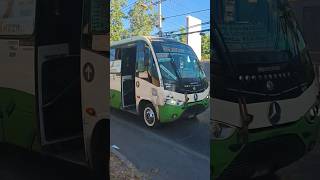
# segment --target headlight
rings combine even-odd
[[[311,108],[309,110],[306,115],[306,119],[308,123],[313,124],[316,122],[318,116],[319,118],[320,114],[319,109],[319,105],[318,103]]]
[[[184,104],[184,102],[180,100],[176,100],[171,96],[170,98],[169,96],[165,99],[165,103],[169,105],[176,105],[180,106]]]
[[[217,140],[221,140],[226,139],[232,136],[236,130],[236,127],[231,126],[225,123],[220,122],[215,120],[211,121],[211,131],[212,139]]]

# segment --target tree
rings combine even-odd
[[[181,35],[179,37],[179,41],[186,44],[187,42],[187,35],[185,34],[186,32],[186,28],[185,27],[181,27],[179,30]]]
[[[134,6],[133,7],[129,12],[129,16],[128,18],[130,22],[130,27],[129,31],[131,36],[146,35],[144,36],[150,35],[152,31],[156,24],[156,18],[157,16],[152,12],[153,8],[153,6],[151,0],[137,0]]]
[[[207,33],[202,36],[201,47],[202,54],[201,57],[202,55],[202,60],[210,60],[210,35],[211,34]]]
[[[124,27],[123,21],[126,17],[126,15],[123,11],[123,9],[126,5],[127,4],[127,0],[111,0],[110,9],[111,10],[110,17],[111,17],[110,24],[110,32],[111,38],[110,36],[111,41],[118,41],[122,39],[122,37],[126,35],[127,34],[127,30]]]

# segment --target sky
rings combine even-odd
[[[210,11],[205,9],[210,9],[210,0],[167,0],[162,3],[162,11],[164,19],[166,17],[178,15],[201,10],[206,10],[206,11],[190,14],[188,15],[191,15],[202,20],[202,23],[210,21]],[[175,31],[179,30],[179,28],[183,26],[185,27],[186,25],[186,18],[187,14],[182,16],[174,17],[166,19],[163,22],[163,32]],[[128,3],[129,7],[137,0],[128,0]],[[203,25],[202,29],[209,29],[210,25],[208,23],[207,25]],[[156,28],[153,32],[153,34],[159,31]],[[129,26],[128,22],[124,22],[127,27]],[[159,7],[155,6],[155,11],[157,11]],[[159,0],[153,0],[155,2]],[[125,8],[125,10],[126,10],[130,8]]]

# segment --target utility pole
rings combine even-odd
[[[158,14],[159,18],[158,16],[159,20],[158,24],[159,32],[159,36],[162,37],[163,36],[162,27],[162,0],[159,0],[158,3],[158,9],[159,7],[158,12]]]

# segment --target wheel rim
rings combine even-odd
[[[148,107],[146,107],[144,111],[144,117],[145,123],[149,126],[153,126],[155,124],[155,120],[156,120],[155,114],[152,108]]]

